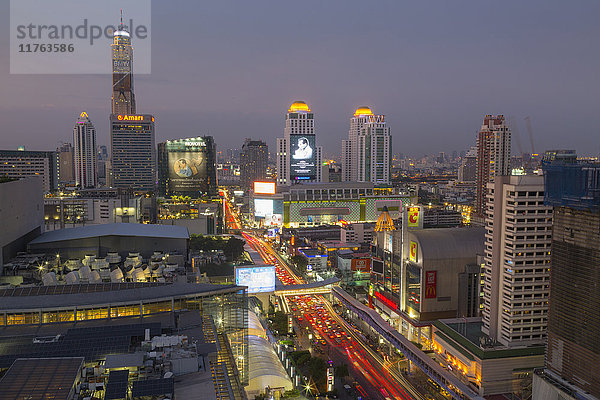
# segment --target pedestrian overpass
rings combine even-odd
[[[279,296],[299,296],[306,295],[329,294],[332,292],[332,288],[338,285],[340,281],[340,279],[336,277],[332,277],[321,281],[312,282],[308,283],[291,285],[284,285],[278,282],[275,287],[274,295]]]

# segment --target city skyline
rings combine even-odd
[[[292,12],[289,4],[230,7],[224,5],[208,4],[202,13],[185,3],[154,5],[152,75],[136,75],[137,112],[156,115],[156,142],[188,136],[194,120],[202,120],[203,131],[194,131],[193,135],[214,135],[219,149],[239,148],[245,137],[259,137],[272,147],[280,134],[285,108],[298,98],[307,102],[319,117],[316,126],[325,154],[338,154],[340,141],[347,136],[347,121],[358,105],[366,105],[385,115],[395,136],[393,152],[414,156],[469,149],[474,143],[481,118],[487,114],[503,114],[517,126],[512,133],[520,136],[524,151],[531,152],[523,118],[531,116],[536,153],[552,148],[576,148],[581,155],[598,155],[600,143],[593,121],[595,116],[594,95],[600,84],[594,77],[599,63],[598,55],[588,50],[600,29],[593,19],[600,6],[549,6],[534,2],[523,6],[509,1],[497,10],[489,5],[459,4],[434,6],[387,4],[367,9],[348,2],[343,9],[331,4],[307,3],[308,18]],[[0,83],[5,90],[0,98],[0,117],[3,121],[3,148],[12,149],[22,145],[31,150],[49,150],[70,139],[73,120],[84,110],[96,124],[98,145],[108,145],[109,75],[53,76],[8,75],[8,59],[3,59]],[[169,44],[167,30],[173,30],[179,39],[176,47]],[[381,58],[376,71],[369,69],[371,54]],[[507,25],[488,23],[492,10],[497,21],[507,21]],[[184,48],[187,62],[174,61]],[[364,56],[355,57],[356,48],[364,50]],[[8,48],[8,39],[3,39],[0,46]],[[376,17],[378,24],[363,23]],[[284,35],[270,35],[280,29]],[[198,29],[190,34],[188,26]]]

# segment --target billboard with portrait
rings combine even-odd
[[[316,158],[315,135],[304,135],[294,134],[290,136],[290,176],[292,180],[311,180],[316,178]]]
[[[283,223],[283,218],[282,214],[267,214],[265,217],[265,225],[276,226],[281,226]]]
[[[169,190],[172,192],[188,192],[195,191],[206,192],[208,184],[207,179],[208,175],[207,170],[207,160],[206,153],[201,146],[187,151],[169,151],[168,156],[169,180]]]

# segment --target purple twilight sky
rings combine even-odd
[[[214,136],[220,149],[240,146],[245,137],[264,139],[273,150],[276,137],[282,136],[286,109],[293,100],[305,100],[315,113],[317,141],[329,156],[339,154],[342,138],[346,138],[351,114],[358,105],[370,105],[376,113],[385,114],[393,136],[394,151],[413,156],[469,149],[485,113],[503,113],[516,123],[524,151],[531,151],[523,118],[530,115],[537,153],[549,148],[572,148],[585,155],[600,154],[600,128],[594,123],[600,107],[600,53],[598,49],[600,4],[597,0],[568,1],[401,1],[307,0],[300,2],[278,1],[156,1],[152,2],[152,74],[134,76],[138,113],[154,113],[157,123],[157,141],[208,134]],[[0,41],[0,149],[13,149],[22,144],[33,150],[54,150],[59,141],[72,141],[72,127],[80,112],[86,110],[96,127],[98,144],[108,144],[108,115],[110,111],[111,80],[109,75],[9,75],[9,1],[0,0],[0,23],[5,29]],[[518,153],[517,141],[513,139],[513,154]]]

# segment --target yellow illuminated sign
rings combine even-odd
[[[418,250],[417,243],[413,241],[410,241],[409,254],[409,260],[416,263],[417,261],[417,252]]]
[[[419,225],[420,211],[419,207],[409,207],[408,210],[408,219],[407,226],[410,227],[418,227]]]
[[[141,115],[118,115],[117,119],[121,121],[143,121],[143,116]]]

